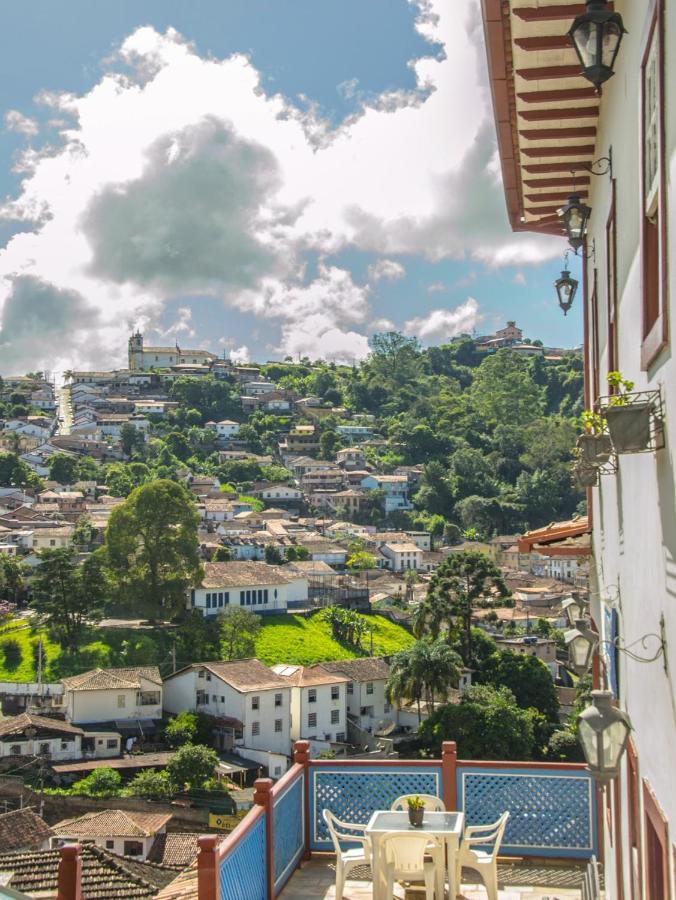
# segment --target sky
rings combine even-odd
[[[398,329],[427,345],[442,343],[461,333],[490,333],[510,318],[547,345],[573,347],[581,342],[580,304],[564,319],[552,289],[566,248],[561,238],[511,233],[506,218],[487,80],[478,0],[190,0],[34,0],[29,4],[1,4],[0,115],[0,374],[125,365],[128,334],[139,327],[148,343],[207,348],[233,359],[325,358],[348,363],[367,356],[371,334]]]

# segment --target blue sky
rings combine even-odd
[[[35,0],[30,4],[2,4],[0,26],[5,39],[0,65],[0,111],[6,126],[0,134],[0,195],[10,202],[0,223],[0,324],[0,357],[23,367],[120,362],[127,327],[140,324],[152,339],[175,340],[262,359],[300,353],[346,358],[363,355],[372,331],[392,326],[436,344],[465,326],[488,332],[508,318],[517,320],[527,335],[560,347],[581,342],[580,303],[565,319],[557,308],[552,285],[560,270],[560,242],[509,234],[496,167],[476,1],[458,0],[452,15],[440,0],[423,7],[400,0],[245,0],[141,0],[102,2]],[[16,317],[18,301],[31,315]]]

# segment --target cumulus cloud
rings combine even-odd
[[[235,348],[230,351],[229,356],[232,363],[246,363],[250,361],[250,356],[249,347],[243,345],[238,348]]]
[[[404,333],[411,336],[415,336],[425,343],[443,342],[457,335],[472,332],[476,325],[481,319],[478,302],[470,296],[464,303],[452,310],[446,309],[435,309],[425,316],[409,319],[404,326]]]
[[[178,341],[179,337],[193,338],[197,335],[192,320],[192,310],[188,307],[180,307],[177,312],[177,317],[169,326],[163,329],[159,328],[154,329],[158,334],[161,339],[174,339]]]
[[[406,273],[405,267],[400,263],[396,261],[388,259],[381,259],[368,267],[367,274],[369,281],[374,282],[382,280],[394,281],[402,279]]]
[[[20,111],[12,109],[6,112],[4,119],[7,130],[24,135],[29,138],[34,137],[39,133],[39,126],[35,120],[22,114]]]
[[[150,27],[139,28],[125,40],[100,81],[81,97],[46,89],[37,100],[63,122],[60,147],[33,148],[22,157],[24,176],[19,195],[5,204],[4,214],[34,225],[13,236],[0,256],[0,306],[12,303],[15,276],[29,276],[83,297],[99,315],[81,320],[97,330],[98,365],[123,362],[128,321],[142,321],[156,328],[168,299],[187,304],[195,294],[232,309],[249,312],[278,330],[279,351],[351,360],[365,355],[371,283],[403,277],[403,267],[391,257],[410,253],[433,260],[473,257],[487,264],[525,266],[560,253],[560,240],[510,233],[507,224],[489,108],[475,0],[417,0],[417,27],[435,51],[410,63],[416,77],[416,89],[360,98],[359,110],[337,127],[322,119],[311,102],[300,106],[281,96],[266,94],[259,72],[244,55],[204,58],[172,28],[162,35]],[[349,248],[379,254],[366,286],[355,283],[349,272],[330,265],[331,255]],[[435,319],[410,319],[429,335],[453,326],[442,309]],[[306,273],[309,256],[322,260],[317,276],[308,282]],[[84,361],[86,344],[65,334],[63,338]],[[10,121],[26,133],[31,121],[21,113]],[[360,87],[355,83],[341,86],[344,97]]]
[[[522,286],[526,286],[527,282],[526,277],[522,271],[517,271],[512,280],[515,285]]]
[[[387,332],[396,330],[396,325],[392,320],[383,317],[375,319],[369,323],[369,329],[374,332]]]
[[[34,276],[26,275],[12,278],[9,284],[9,291],[3,307],[0,323],[0,356],[5,374],[16,369],[16,374],[29,370],[54,369],[61,363],[67,363],[73,354],[91,359],[96,358],[96,345],[87,345],[88,337],[98,320],[97,311],[88,306],[84,298],[76,291],[59,288]]]

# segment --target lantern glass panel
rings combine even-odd
[[[593,650],[593,645],[584,635],[580,634],[572,639],[569,644],[569,657],[572,665],[575,671],[587,671]]]
[[[599,758],[598,749],[599,745],[598,738],[598,734],[584,719],[580,719],[578,723],[578,734],[580,742],[582,746],[585,758],[590,768],[599,769]]]
[[[612,69],[619,49],[619,45],[622,38],[622,30],[617,22],[611,20],[606,23],[603,32],[601,51],[601,61],[603,66]]]
[[[615,770],[619,767],[619,761],[623,752],[628,732],[627,725],[622,720],[618,720],[604,728],[603,735],[603,760],[604,768]]]
[[[572,38],[579,55],[582,64],[584,68],[588,68],[596,64],[597,44],[598,39],[597,34],[599,26],[594,22],[586,20],[580,23],[574,30],[572,34]]]

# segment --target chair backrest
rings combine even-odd
[[[465,834],[463,838],[463,846],[470,847],[477,845],[488,845],[492,847],[491,856],[497,857],[503,838],[509,815],[509,811],[505,811],[496,822],[486,825],[478,825],[468,826],[465,830]]]
[[[435,795],[423,794],[407,794],[399,797],[394,801],[390,807],[391,811],[398,811],[407,809],[407,802],[410,797],[418,797],[424,804],[424,809],[430,811],[442,812],[446,810],[443,800]]]
[[[322,815],[329,831],[336,855],[340,855],[342,851],[341,845],[341,841],[348,843],[360,840],[363,836],[349,832],[355,826],[340,820],[328,809],[323,809]]]
[[[439,843],[431,834],[406,832],[393,832],[383,835],[381,844],[386,861],[394,866],[395,871],[402,875],[409,873],[419,873],[423,871],[425,854],[429,849],[431,843]]]

